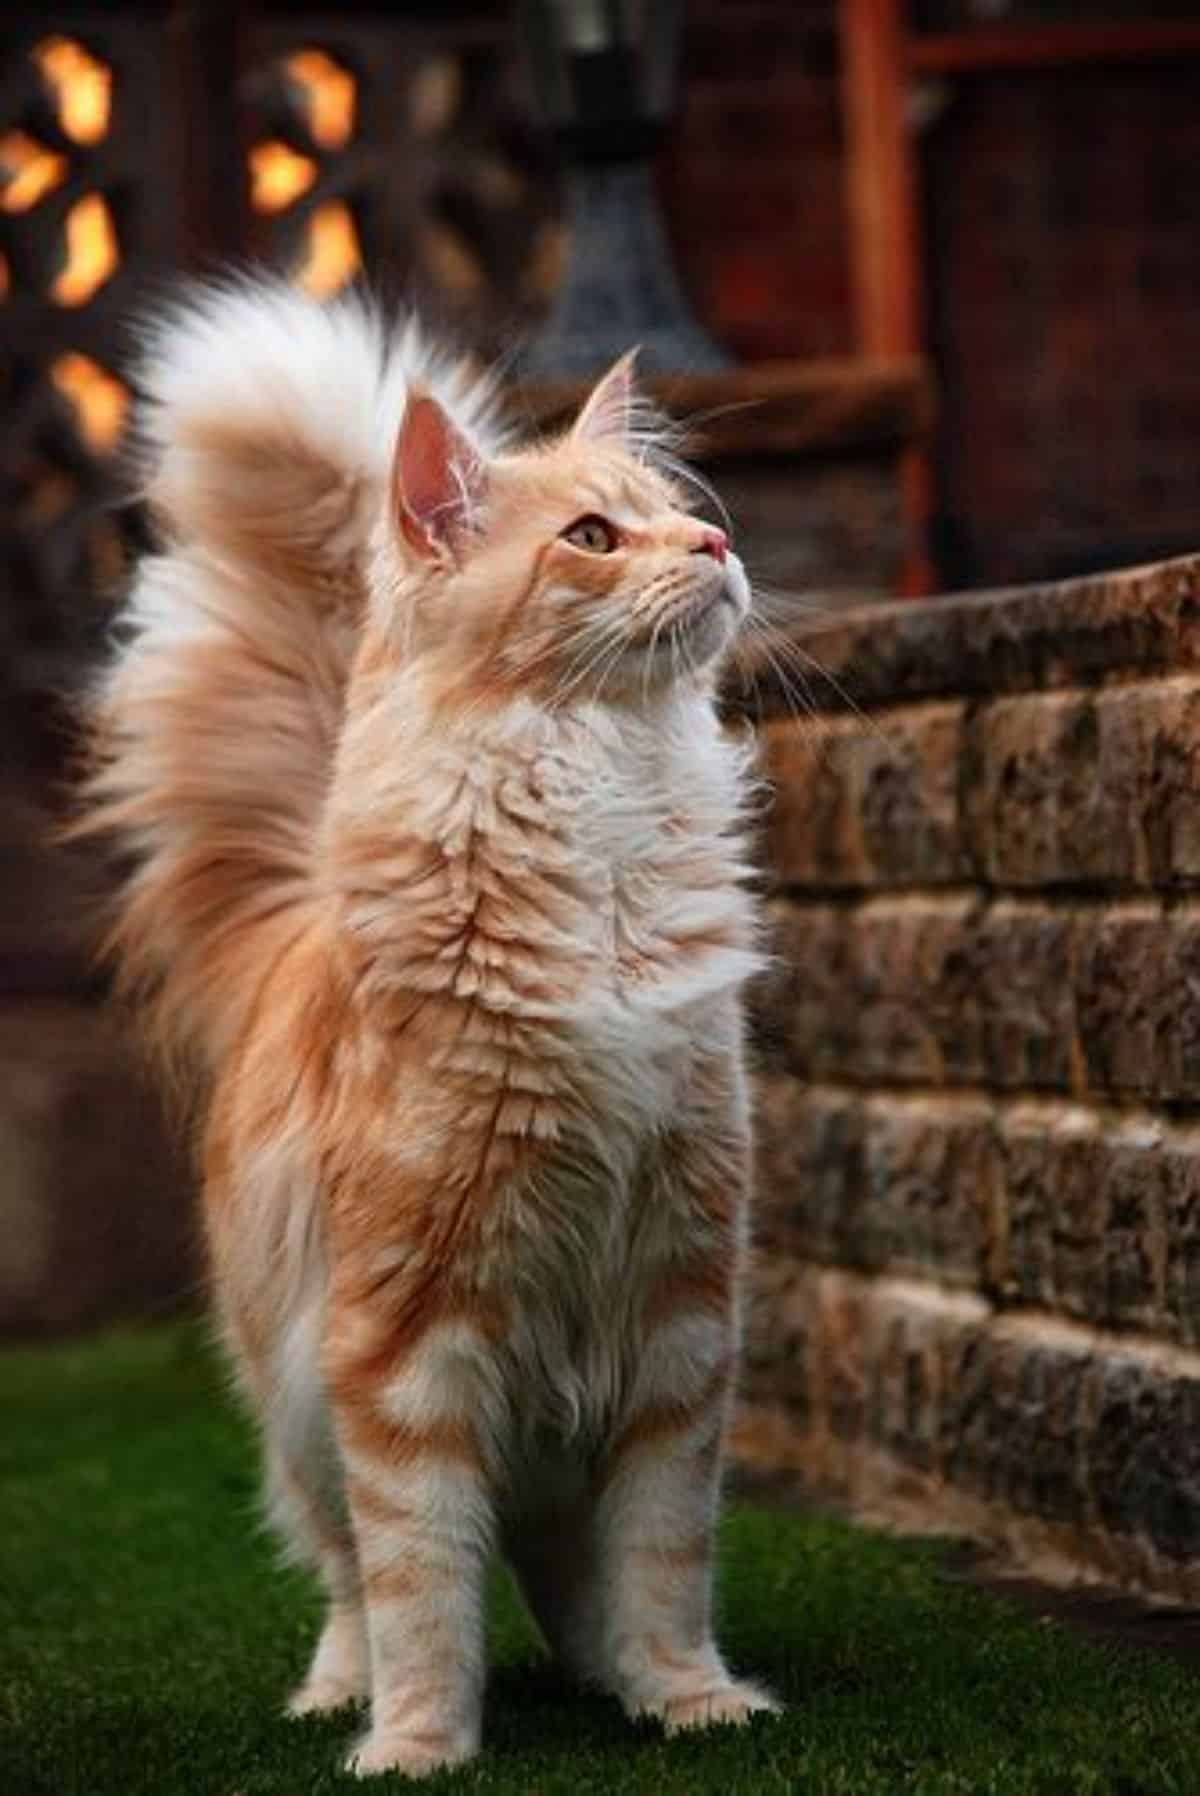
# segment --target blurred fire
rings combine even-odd
[[[304,49],[289,56],[285,63],[286,72],[300,90],[301,102],[311,136],[316,143],[326,150],[340,149],[347,144],[354,132],[356,108],[356,83],[352,74],[319,49]]]
[[[67,169],[67,158],[52,151],[21,130],[9,130],[0,140],[0,210],[10,213],[19,213],[30,209],[63,181]]]
[[[362,258],[355,224],[349,207],[343,201],[331,201],[317,207],[308,219],[304,258],[295,271],[296,282],[313,297],[326,298],[336,293],[352,279],[362,266]]]
[[[34,47],[30,55],[55,96],[60,126],[66,135],[80,145],[91,146],[101,141],[107,133],[110,123],[112,79],[111,70],[74,40],[61,36],[53,36],[43,40]]]
[[[129,395],[123,384],[86,355],[74,352],[59,356],[51,365],[49,371],[52,383],[74,409],[80,436],[95,454],[106,454],[114,449],[120,437],[129,403]]]
[[[95,192],[84,196],[72,206],[65,221],[66,259],[51,288],[51,297],[61,306],[73,307],[85,304],[111,277],[119,264],[119,254],[112,216],[103,197]]]
[[[311,159],[293,151],[281,141],[273,140],[255,145],[250,151],[251,199],[254,210],[269,213],[284,210],[313,185],[317,175],[317,166]]]

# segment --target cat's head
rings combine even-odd
[[[485,460],[434,397],[418,390],[409,397],[394,456],[388,521],[402,570],[394,595],[409,653],[430,656],[466,694],[526,695],[555,706],[597,697],[633,703],[712,670],[736,633],[750,603],[746,577],[722,530],[689,514],[681,488],[654,463],[636,426],[631,357],[624,358],[595,387],[571,430],[557,440]]]

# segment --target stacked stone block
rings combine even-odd
[[[756,995],[760,1183],[757,1287],[737,1448],[744,1463],[903,1524],[964,1530],[1009,1547],[1040,1571],[1096,1576],[1195,1601],[1200,1590],[1200,568],[1195,560],[1048,587],[872,610],[807,626],[794,640],[814,672],[798,715],[767,672],[733,702],[757,713],[772,799],[764,828],[775,958]]]

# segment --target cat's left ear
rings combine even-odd
[[[624,354],[599,381],[582,408],[571,433],[574,440],[586,442],[610,441],[625,446],[629,445],[634,415],[635,397],[634,367],[638,351],[635,347]]]
[[[454,559],[463,536],[470,532],[487,493],[487,468],[480,455],[433,395],[418,388],[410,392],[397,439],[393,464],[392,485],[396,517],[408,545],[425,559]]]

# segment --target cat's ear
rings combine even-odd
[[[476,450],[432,394],[415,387],[409,393],[394,452],[392,489],[397,519],[407,544],[419,555],[432,559],[453,558],[464,536],[470,532],[487,492],[487,467]]]
[[[635,399],[634,366],[638,352],[635,347],[624,354],[599,381],[585,403],[572,430],[572,437],[578,441],[588,442],[609,441],[628,447],[634,416]]]

